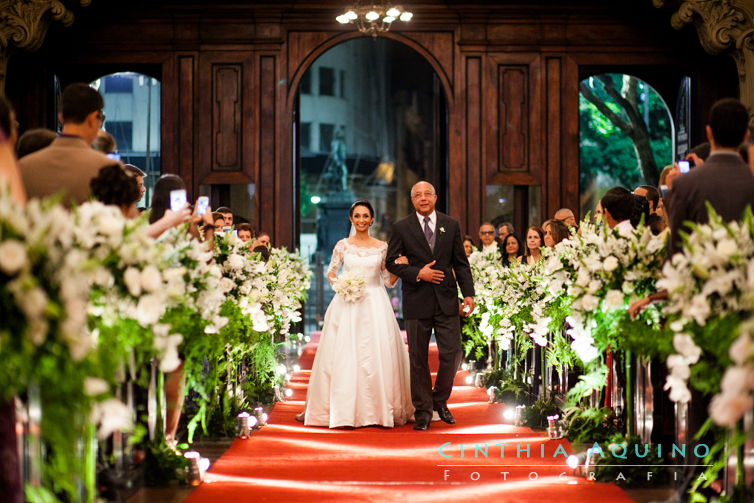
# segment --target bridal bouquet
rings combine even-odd
[[[333,288],[335,292],[343,297],[346,302],[355,303],[361,299],[365,290],[365,282],[361,274],[355,271],[346,271],[339,276],[338,276],[333,284]]]

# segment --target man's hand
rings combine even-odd
[[[475,308],[475,303],[473,297],[465,297],[463,300],[463,306],[462,311],[464,316],[468,316],[472,314]]]
[[[436,260],[427,264],[421,268],[418,275],[418,279],[430,283],[439,284],[443,281],[444,277],[443,271],[431,269],[431,266],[435,264]]]
[[[404,255],[399,255],[394,261],[395,264],[408,265],[409,263],[407,257],[403,256]]]

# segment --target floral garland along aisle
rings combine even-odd
[[[696,435],[697,440],[709,433],[714,440],[703,462],[710,465],[689,489],[691,497],[703,502],[701,491],[717,479],[732,453],[737,453],[736,485],[722,499],[748,501],[752,494],[744,479],[743,446],[747,436],[743,429],[743,416],[754,408],[754,218],[749,210],[740,222],[724,223],[710,207],[709,224],[691,226],[691,232],[683,235],[683,250],[665,262],[666,235],[653,236],[645,226],[623,233],[585,222],[566,240],[543,252],[543,260],[533,267],[516,263],[508,268],[502,267],[499,255],[476,252],[469,257],[477,291],[478,310],[464,326],[466,353],[481,357],[486,349],[495,347],[494,367],[484,376],[488,386],[495,385],[495,399],[526,401],[525,394],[499,393],[521,388],[510,375],[521,372],[521,355],[513,358],[509,369],[502,368],[500,355],[513,345],[525,352],[535,344],[548,347],[548,363],[582,367],[582,376],[559,405],[571,406],[566,411],[568,437],[583,441],[606,440],[606,413],[588,406],[584,400],[606,384],[605,354],[623,353],[625,362],[644,361],[654,357],[666,361],[668,375],[665,387],[671,401],[683,404],[691,399],[689,383],[703,395],[711,398],[708,421]],[[628,305],[659,290],[668,290],[668,301],[649,305],[634,321],[629,318]],[[631,379],[625,393],[626,415],[623,442],[627,446],[633,434]]]
[[[169,230],[157,242],[145,236],[146,219],[125,220],[118,209],[93,202],[83,204],[71,214],[53,201],[32,201],[25,207],[18,206],[7,194],[0,196],[0,265],[3,329],[0,333],[0,387],[5,402],[21,395],[28,404],[41,409],[40,429],[44,455],[40,478],[25,489],[29,501],[95,500],[94,453],[86,449],[95,427],[101,440],[115,431],[133,430],[138,438],[146,433],[142,417],[132,424],[133,411],[115,396],[120,385],[129,379],[146,387],[149,381],[149,361],[155,358],[162,373],[175,370],[181,362],[195,409],[189,428],[191,437],[199,424],[207,435],[231,434],[236,413],[252,404],[273,402],[273,387],[283,381],[276,364],[276,348],[300,318],[299,313],[311,275],[305,261],[283,249],[272,249],[267,264],[230,232],[218,237],[213,251],[188,235],[186,227]],[[157,427],[151,445],[182,461],[176,452],[166,448],[162,429]]]

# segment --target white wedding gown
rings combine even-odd
[[[304,421],[306,425],[335,427],[379,425],[389,427],[405,424],[414,413],[410,393],[409,358],[383,282],[389,285],[389,276],[385,268],[386,242],[378,247],[358,247],[343,239],[336,244],[328,271],[337,273],[342,263],[344,271],[359,271],[366,284],[364,295],[356,302],[347,302],[339,294],[334,297],[326,312],[321,336],[313,364],[309,383]]]

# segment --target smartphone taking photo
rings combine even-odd
[[[197,214],[198,216],[202,216],[206,213],[209,206],[209,198],[206,196],[202,196],[198,198],[197,203]]]
[[[685,160],[679,160],[677,164],[681,173],[688,173],[690,169],[690,162]]]
[[[186,189],[180,189],[178,190],[172,190],[170,193],[170,206],[172,211],[176,212],[182,210],[186,206],[187,202]]]

